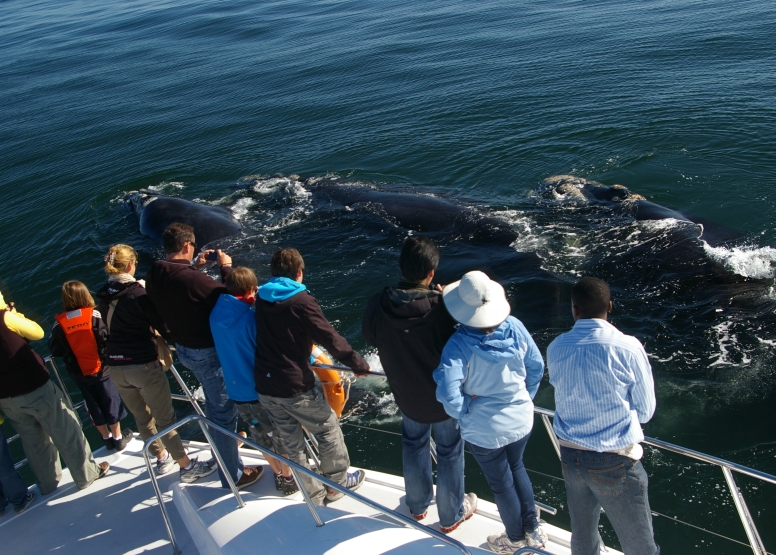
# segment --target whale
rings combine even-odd
[[[503,220],[480,213],[473,209],[433,195],[388,188],[378,189],[366,186],[351,184],[343,184],[331,179],[319,180],[312,178],[303,181],[304,186],[318,200],[340,205],[348,209],[358,206],[364,207],[375,213],[379,213],[398,226],[422,233],[443,233],[477,243],[487,243],[504,246],[509,246],[518,238],[518,234]]]
[[[639,221],[669,219],[675,219],[681,221],[692,221],[677,211],[649,201],[641,195],[630,191],[627,187],[617,184],[609,186],[593,181],[570,175],[557,175],[547,178],[543,181],[542,192],[545,198],[552,196],[558,199],[574,199],[584,201],[591,204],[601,204],[618,205]]]
[[[197,243],[200,247],[221,239],[239,234],[242,228],[234,218],[231,211],[225,207],[208,205],[195,202],[180,198],[162,195],[146,190],[141,190],[127,195],[126,200],[133,212],[138,216],[140,232],[161,244],[163,231],[172,223],[178,222],[193,226]]]

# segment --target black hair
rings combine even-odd
[[[571,291],[572,305],[577,308],[579,318],[593,318],[603,316],[607,314],[611,298],[610,293],[610,289],[606,282],[598,278],[590,277],[584,277],[573,285]]]
[[[440,252],[436,244],[429,238],[425,236],[408,236],[404,241],[400,256],[399,263],[402,276],[405,280],[413,282],[420,282],[425,279],[432,270],[436,270],[439,262]]]

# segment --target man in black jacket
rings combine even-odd
[[[206,398],[205,412],[208,419],[232,432],[236,432],[237,412],[233,400],[228,398],[220,362],[217,355],[210,327],[209,316],[220,295],[226,292],[225,286],[198,270],[209,264],[208,257],[212,250],[201,250],[192,265],[197,248],[193,227],[175,221],[166,228],[162,237],[166,257],[164,261],[155,261],[146,276],[146,287],[147,295],[166,324],[175,343],[178,360],[192,372],[202,385]],[[220,433],[213,432],[214,446],[219,452],[238,489],[246,487],[259,480],[263,467],[245,467],[240,459],[235,440]],[[231,257],[218,249],[217,259],[222,279],[233,269]],[[222,487],[228,487],[228,482],[219,467]],[[205,475],[199,472],[186,480],[191,481]]]
[[[431,285],[439,260],[439,248],[426,236],[410,236],[405,240],[400,257],[401,280],[396,288],[388,287],[370,299],[363,318],[362,331],[367,342],[377,348],[382,365],[402,416],[403,466],[405,482],[406,502],[414,518],[418,520],[425,518],[433,495],[433,485],[430,446],[431,429],[434,428],[438,476],[437,485],[437,506],[441,531],[449,534],[476,511],[477,497],[473,494],[464,495],[464,469],[463,446],[457,420],[450,418],[436,399],[436,384],[431,375],[439,364],[442,351],[447,341],[454,332],[456,323],[444,307],[440,286]]]

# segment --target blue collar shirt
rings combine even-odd
[[[550,383],[554,386],[556,409],[553,429],[560,439],[597,452],[617,451],[644,440],[640,423],[646,423],[653,416],[656,406],[653,375],[646,353],[638,339],[624,334],[604,319],[578,319],[572,330],[557,337],[547,348],[547,361]]]

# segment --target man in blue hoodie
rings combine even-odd
[[[303,466],[308,466],[302,426],[317,439],[319,446],[321,474],[346,488],[355,490],[363,482],[365,475],[363,470],[348,472],[350,461],[342,433],[334,413],[326,402],[320,385],[316,386],[314,374],[310,366],[310,355],[313,343],[321,345],[333,356],[359,374],[368,373],[369,365],[330,324],[323,314],[317,302],[303,284],[304,261],[297,249],[285,248],[274,253],[271,262],[272,279],[258,289],[259,300],[255,304],[256,323],[257,327],[254,375],[260,403],[265,407],[287,448],[291,460]],[[302,481],[312,500],[318,504],[339,499],[343,494],[334,490],[327,490],[317,481],[303,475]]]
[[[253,271],[246,267],[238,267],[226,276],[224,284],[228,293],[220,295],[210,315],[210,325],[217,353],[222,365],[225,384],[229,398],[233,400],[241,419],[248,425],[252,440],[261,446],[287,456],[285,447],[273,427],[266,410],[259,404],[253,373],[256,344],[256,326],[253,308],[258,288],[258,281]],[[276,489],[288,495],[298,491],[289,466],[271,457],[266,458],[274,473]],[[259,472],[253,482],[260,478]]]

